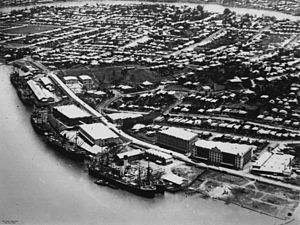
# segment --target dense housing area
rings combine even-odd
[[[194,7],[168,4],[134,4],[118,5],[97,4],[69,7],[39,6],[0,14],[0,51],[3,61],[12,64],[13,70],[11,81],[24,104],[34,105],[31,121],[35,130],[43,136],[47,143],[73,159],[89,161],[88,172],[98,179],[97,184],[116,186],[139,195],[151,198],[167,190],[173,192],[180,191],[224,200],[283,219],[291,218],[299,203],[300,167],[299,151],[300,143],[300,21],[279,20],[274,17],[245,15],[238,15],[226,8],[223,13],[211,13],[204,11],[200,4]],[[274,188],[274,192],[266,191],[269,187]],[[245,1],[252,5],[255,1]]]

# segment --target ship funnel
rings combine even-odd
[[[123,164],[124,170],[128,165],[128,157],[129,156],[125,155],[123,160]]]
[[[123,166],[121,168],[121,174],[124,175],[125,171],[126,167],[127,169],[128,163],[128,157],[126,154],[123,159]]]

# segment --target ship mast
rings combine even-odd
[[[150,183],[150,167],[149,163],[150,165],[149,158],[147,157],[148,164],[147,171],[147,181],[149,185]]]
[[[139,161],[138,174],[138,184],[141,185],[141,174],[140,163]]]

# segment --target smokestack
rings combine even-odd
[[[124,175],[125,171],[126,167],[127,169],[128,163],[128,157],[126,154],[123,159],[123,166],[121,168],[121,174]]]
[[[126,155],[124,155],[123,164],[124,169],[126,169],[126,168],[128,165],[128,156]]]

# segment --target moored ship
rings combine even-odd
[[[40,134],[43,134],[50,131],[51,129],[50,125],[49,124],[47,119],[48,115],[48,113],[46,109],[35,109],[31,115],[31,119],[30,117],[31,123],[35,131]]]
[[[104,163],[104,160],[99,160],[98,156],[93,159],[88,168],[89,174],[97,178],[107,182],[120,188],[127,191],[140,196],[148,198],[154,198],[157,193],[157,187],[150,182],[147,182],[147,180],[142,180],[140,174],[140,169],[139,172],[138,178],[132,178],[131,176],[125,175],[124,171],[124,167],[121,169],[108,163]]]
[[[77,161],[84,161],[84,160],[86,157],[86,152],[82,150],[77,146],[70,144],[66,139],[59,135],[49,133],[51,134],[46,134],[45,137],[46,143],[48,144],[56,150],[64,155],[68,156],[67,157]]]

